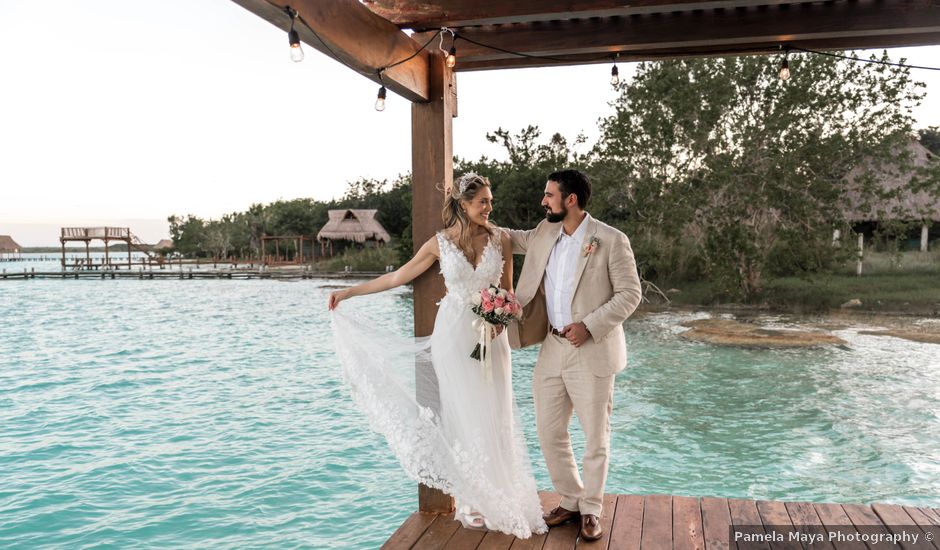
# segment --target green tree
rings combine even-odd
[[[936,126],[932,126],[918,131],[918,137],[921,144],[935,155],[940,156],[940,127]]]
[[[774,61],[763,57],[737,57],[640,63],[633,81],[623,86],[612,115],[601,121],[601,137],[594,151],[595,179],[606,209],[621,219],[649,273],[669,278],[675,265],[675,249],[692,249],[700,262],[703,273],[731,296],[755,299],[763,288],[769,262],[813,270],[825,269],[837,256],[831,245],[832,229],[844,226],[845,175],[865,158],[884,163],[900,162],[895,153],[912,132],[912,109],[922,99],[921,84],[911,80],[909,69],[841,60],[825,56],[790,55],[791,80],[780,81]],[[878,193],[873,177],[860,177],[862,196],[873,197]]]
[[[184,217],[172,215],[167,218],[170,225],[170,234],[174,246],[174,250],[186,257],[204,256],[205,230],[205,222],[200,218],[191,214]]]

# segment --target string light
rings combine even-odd
[[[455,46],[451,46],[451,47],[446,57],[446,66],[449,68],[454,68],[456,64],[456,50]]]
[[[293,62],[301,62],[304,58],[304,53],[302,49],[298,33],[294,28],[294,23],[298,15],[297,12],[289,7],[286,8],[286,9],[291,18],[291,26],[288,34],[290,47],[290,57]]]
[[[442,26],[438,32],[439,39],[440,39],[438,48],[445,57],[445,63],[448,68],[454,68],[456,64],[456,49],[455,44],[457,37],[456,33],[452,29]],[[444,50],[443,43],[445,33],[450,33],[451,37],[451,46],[449,50]]]
[[[614,55],[614,63],[611,70],[611,77],[610,82],[612,86],[616,88],[620,84],[619,71],[615,61],[619,58],[619,53]]]
[[[383,83],[378,92],[376,101],[374,106],[376,111],[384,111],[385,107],[385,103],[387,92],[386,88]]]
[[[789,67],[788,58],[789,49],[787,49],[784,55],[779,73],[779,78],[783,81],[789,80],[791,75]]]

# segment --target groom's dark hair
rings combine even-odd
[[[586,208],[591,194],[591,186],[588,177],[583,173],[578,170],[571,169],[552,172],[548,177],[548,180],[558,182],[563,198],[572,193],[576,195],[578,200],[578,205],[582,210]]]

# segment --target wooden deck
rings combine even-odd
[[[606,495],[602,520],[605,536],[595,543],[577,540],[578,525],[573,523],[551,529],[550,533],[523,540],[497,532],[464,529],[449,514],[439,515],[416,512],[408,518],[382,547],[383,549],[548,550],[581,548],[623,550],[739,550],[743,548],[761,550],[940,550],[940,509],[891,505],[827,504],[653,495]],[[823,535],[823,543],[803,544],[793,541],[762,543],[736,543],[730,540],[730,526],[799,526],[798,532]],[[854,533],[857,526],[865,526],[865,534],[873,531],[900,536],[904,533],[919,535],[917,542],[866,544],[862,542],[828,540],[827,531]],[[556,493],[541,493],[542,505],[547,510],[557,505],[559,498]]]

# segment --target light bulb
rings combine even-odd
[[[784,58],[781,64],[781,68],[779,74],[780,79],[784,81],[789,80],[790,76],[790,72],[787,58]]]
[[[611,78],[610,82],[612,86],[616,87],[620,83],[618,66],[614,65],[611,70]]]
[[[384,85],[380,87],[375,104],[375,111],[384,111],[385,107],[386,89]]]
[[[448,68],[453,68],[456,64],[456,49],[453,45],[449,51],[448,55],[446,57],[446,64]]]
[[[304,55],[298,34],[296,30],[292,29],[289,32],[290,54],[291,61],[298,62],[304,60]]]

